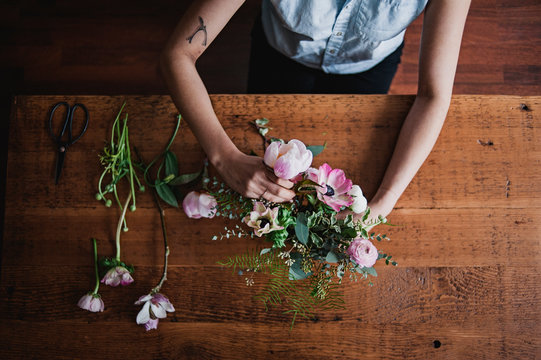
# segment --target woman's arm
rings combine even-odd
[[[207,0],[205,1],[195,1],[182,18],[171,36],[162,54],[160,66],[173,100],[185,120],[188,124],[212,163],[228,185],[243,195],[249,197],[258,198],[264,194],[264,198],[270,201],[280,202],[290,200],[295,194],[285,187],[292,187],[291,182],[278,179],[265,166],[261,158],[247,155],[237,149],[221,125],[214,111],[207,91],[196,69],[195,64],[198,58],[212,42],[245,0]]]
[[[418,91],[415,101],[406,118],[399,135],[395,149],[381,184],[376,194],[369,204],[373,216],[381,215],[386,217],[390,212],[431,151],[442,128],[450,104],[454,79],[464,26],[471,0],[430,0],[425,10],[419,60],[419,82]]]

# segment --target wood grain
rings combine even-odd
[[[130,138],[148,160],[160,152],[174,128],[176,111],[168,96],[131,96],[20,96],[15,98],[9,146],[5,225],[0,283],[0,355],[1,359],[34,358],[55,359],[109,357],[113,350],[119,358],[230,359],[304,358],[309,359],[495,359],[535,359],[541,355],[540,331],[541,198],[540,97],[507,96],[454,96],[447,120],[435,148],[389,218],[397,227],[378,227],[393,240],[375,244],[399,262],[398,268],[377,264],[378,275],[372,288],[365,282],[343,284],[346,309],[317,313],[315,319],[299,319],[293,332],[288,332],[291,318],[279,307],[265,311],[261,303],[252,297],[264,286],[266,277],[258,274],[254,287],[246,287],[243,277],[215,264],[225,257],[267,245],[259,239],[227,239],[212,242],[211,237],[235,222],[223,219],[191,220],[176,208],[165,208],[171,249],[169,275],[163,290],[177,308],[156,330],[148,333],[134,323],[139,308],[132,303],[156,285],[161,273],[163,257],[158,213],[148,192],[137,195],[137,211],[127,214],[130,231],[122,234],[123,260],[136,265],[135,284],[122,288],[100,287],[107,309],[98,315],[78,309],[76,301],[93,286],[90,237],[97,237],[100,255],[113,255],[118,208],[106,208],[94,199],[100,168],[98,156],[118,109],[125,100],[130,121]],[[412,103],[412,96],[286,95],[212,95],[213,106],[225,129],[240,149],[262,153],[261,140],[249,122],[264,116],[271,120],[271,135],[288,139],[292,135],[310,144],[329,144],[326,150],[314,160],[316,165],[325,162],[342,169],[371,196],[379,184],[403,119]],[[50,105],[61,100],[86,103],[91,115],[89,131],[69,150],[60,184],[54,187],[54,147],[45,127]],[[182,173],[198,170],[205,156],[184,122],[174,146]]]

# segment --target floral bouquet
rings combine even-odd
[[[256,200],[244,198],[216,180],[202,179],[206,193],[193,192],[187,195],[183,203],[184,213],[193,218],[220,216],[239,219],[244,226],[236,225],[234,229],[226,229],[225,233],[214,236],[213,240],[234,237],[262,237],[273,245],[259,250],[254,250],[242,255],[232,257],[218,263],[242,274],[249,273],[245,278],[247,286],[254,285],[254,274],[259,272],[269,274],[270,278],[262,293],[256,295],[268,309],[269,304],[276,305],[284,302],[291,308],[285,312],[293,313],[292,327],[297,314],[307,318],[319,309],[334,309],[343,308],[343,294],[337,289],[346,273],[355,281],[360,277],[377,276],[374,264],[381,259],[388,264],[397,265],[389,255],[379,252],[372,242],[388,238],[384,235],[369,232],[372,227],[388,222],[380,216],[368,222],[370,210],[359,186],[352,183],[341,169],[333,169],[327,162],[317,168],[311,168],[313,157],[323,150],[323,146],[306,147],[301,141],[293,139],[287,143],[280,140],[272,141],[265,151],[264,162],[280,178],[289,180],[294,183],[295,198],[289,203],[273,203],[262,199]]]

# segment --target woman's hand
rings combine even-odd
[[[239,151],[232,155],[222,159],[214,165],[224,180],[231,188],[239,193],[243,196],[256,199],[263,198],[269,201],[278,203],[291,200],[296,195],[291,189],[294,184],[287,180],[277,178],[272,171],[264,163],[261,157],[247,155]]]

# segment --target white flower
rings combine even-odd
[[[157,293],[153,295],[146,295],[139,298],[135,303],[137,305],[144,304],[143,307],[138,314],[136,320],[137,324],[141,325],[145,325],[146,330],[155,329],[158,323],[155,319],[166,318],[167,316],[167,312],[174,312],[175,310],[173,306],[165,295]]]
[[[353,197],[354,201],[350,206],[350,208],[353,212],[358,214],[362,213],[366,210],[367,206],[367,201],[363,194],[362,190],[361,190],[360,186],[354,184],[348,194]]]

